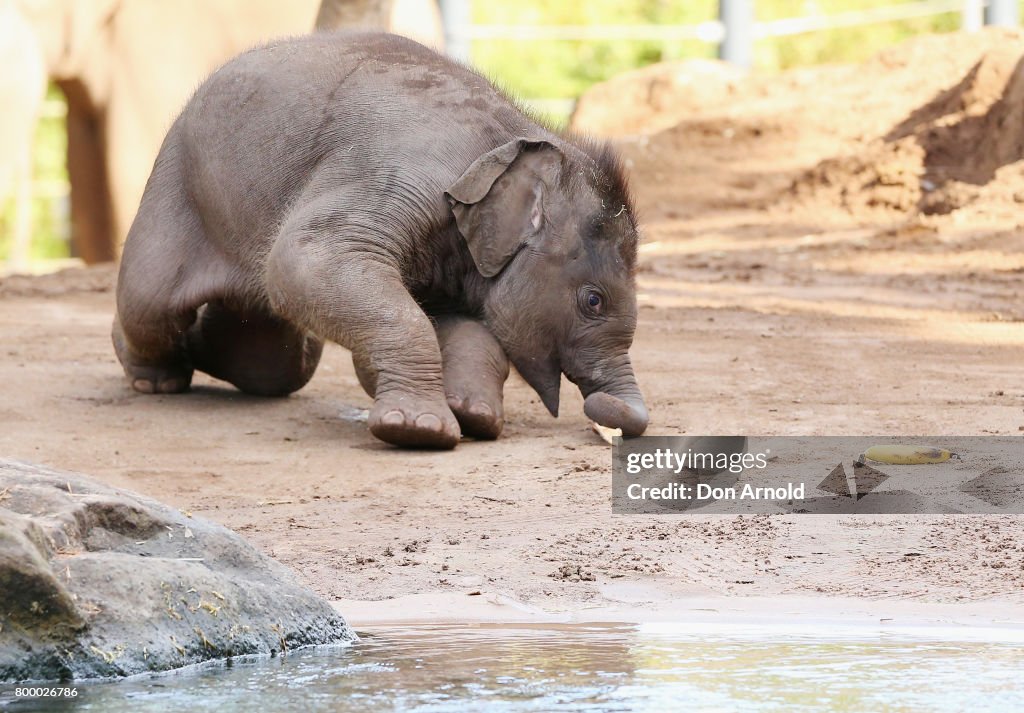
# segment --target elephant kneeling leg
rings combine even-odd
[[[499,436],[504,425],[503,410],[503,385],[509,374],[509,362],[502,348],[490,331],[478,320],[460,316],[446,316],[436,319],[436,330],[442,353],[444,385],[447,401],[465,434],[478,439],[493,440]]]

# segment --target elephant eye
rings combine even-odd
[[[599,314],[601,313],[604,301],[602,295],[598,292],[594,290],[588,290],[584,296],[584,302],[587,308],[587,310],[593,314]]]

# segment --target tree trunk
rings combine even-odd
[[[315,28],[319,30],[329,30],[350,27],[380,29],[389,29],[391,18],[393,0],[322,0],[320,5],[315,24]]]
[[[107,176],[105,143],[102,120],[88,96],[88,91],[82,83],[76,80],[57,82],[66,96],[68,109],[67,118],[67,164],[71,193],[72,253],[89,264],[114,260],[116,256],[112,203]]]

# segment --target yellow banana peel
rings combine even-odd
[[[595,433],[597,433],[602,440],[609,444],[613,444],[613,437],[622,435],[621,429],[615,429],[606,427],[596,423],[597,422],[591,422],[591,426]]]
[[[882,445],[869,447],[859,458],[862,463],[865,459],[881,463],[903,465],[934,464],[948,461],[952,458],[959,459],[959,455],[946,449],[924,446],[902,445]]]

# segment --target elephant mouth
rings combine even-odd
[[[553,417],[557,417],[559,412],[561,377],[562,373],[560,364],[556,355],[551,355],[545,358],[512,359],[517,371],[539,396],[543,404]]]
[[[621,429],[623,436],[632,437],[641,435],[646,429],[648,422],[648,413],[627,356],[622,355],[598,373],[589,378],[562,370],[562,363],[556,353],[545,358],[511,359],[520,374],[535,391],[552,416],[558,417],[561,379],[562,374],[578,387],[585,399],[584,411],[588,417],[603,426]]]

